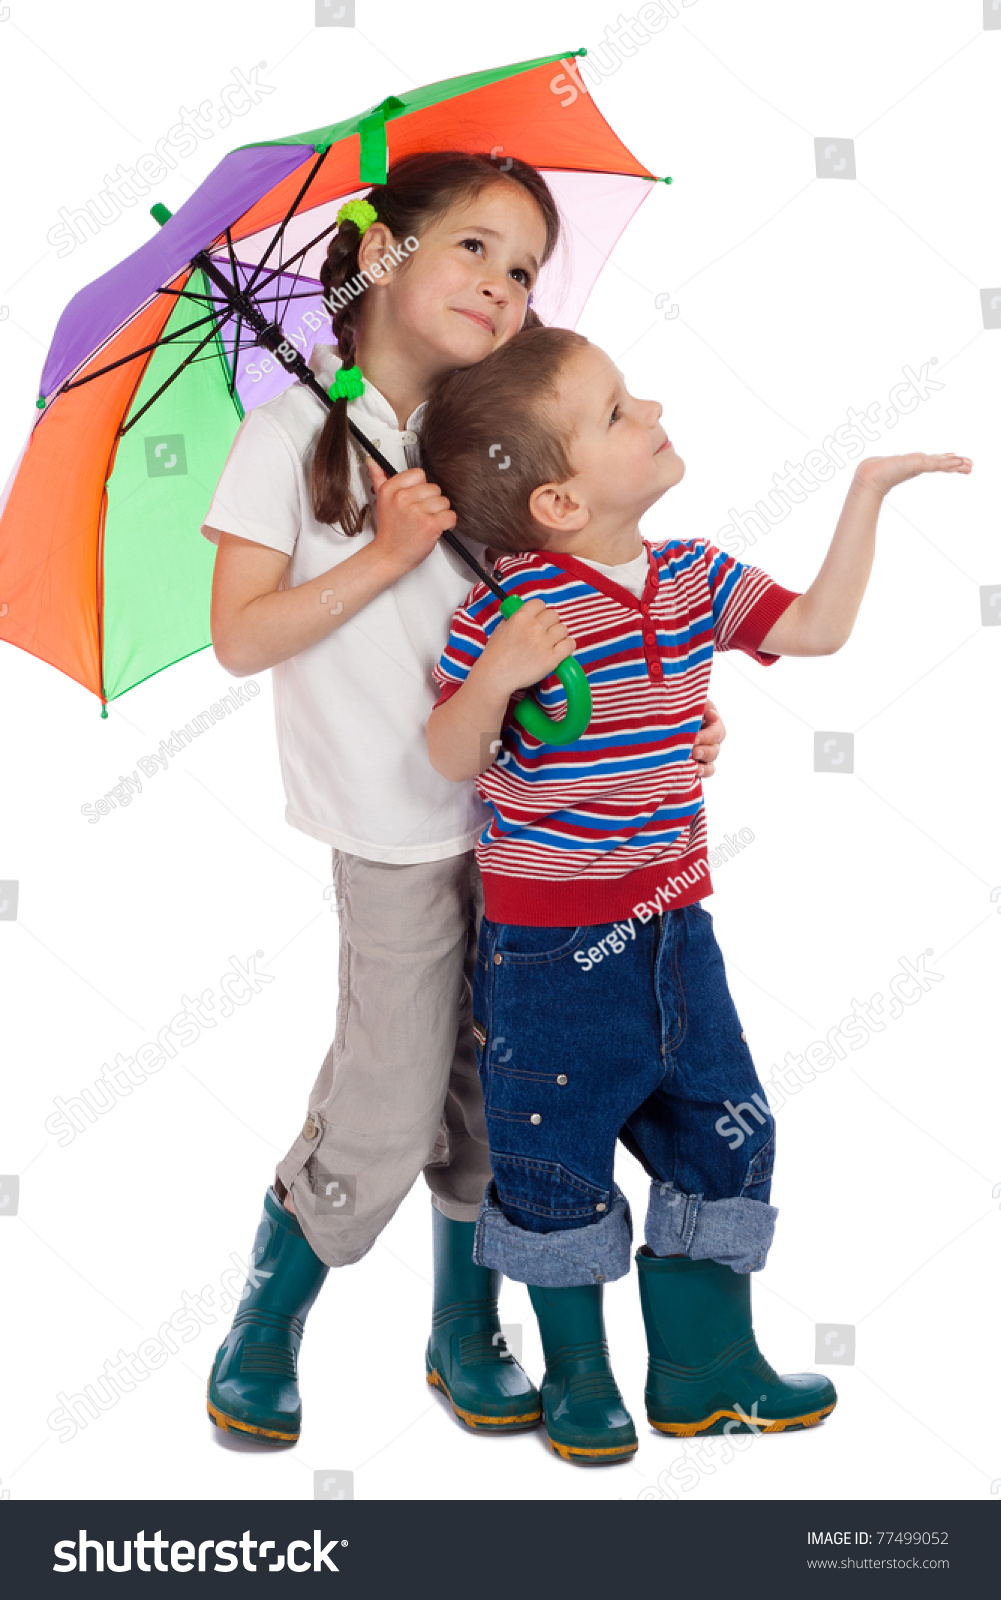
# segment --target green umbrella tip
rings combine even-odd
[[[157,222],[161,227],[171,218],[172,212],[161,203],[155,203],[150,209],[150,214]]]
[[[582,47],[572,53],[575,55],[580,56],[586,56],[588,52],[587,51],[586,47]]]
[[[102,703],[102,707],[100,715],[102,719],[106,719],[108,715],[106,704]]]
[[[44,396],[40,396],[36,402],[36,408],[41,410],[45,409],[46,403]]]

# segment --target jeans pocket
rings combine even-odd
[[[578,1226],[598,1220],[609,1212],[615,1192],[584,1179],[560,1162],[523,1156],[492,1149],[491,1159],[497,1196],[503,1209],[519,1212],[535,1222],[540,1232],[551,1226]]]
[[[548,963],[562,959],[574,951],[583,943],[588,931],[587,927],[538,927],[523,925],[502,924],[497,926],[494,960],[501,956],[501,963],[508,961],[524,964]]]

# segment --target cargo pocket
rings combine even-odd
[[[497,1195],[502,1207],[523,1213],[537,1220],[539,1231],[554,1227],[579,1226],[599,1220],[609,1212],[614,1197],[612,1189],[605,1189],[582,1178],[559,1162],[521,1156],[492,1149],[491,1158]]]
[[[743,1196],[753,1199],[767,1199],[767,1193],[762,1196],[761,1188],[769,1186],[773,1175],[775,1144],[774,1128],[767,1140],[753,1156],[748,1166],[741,1192]]]

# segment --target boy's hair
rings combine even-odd
[[[544,178],[533,166],[516,158],[506,158],[502,168],[487,153],[417,152],[391,165],[385,184],[373,186],[363,198],[370,202],[397,242],[420,236],[454,205],[469,202],[494,184],[516,184],[536,201],[545,222],[546,238],[541,265],[550,259],[560,238],[560,217],[556,202]],[[351,492],[347,399],[338,399],[328,415],[316,443],[310,477],[312,507],[318,522],[340,523],[344,534],[356,535],[363,525],[365,508],[357,505]],[[364,298],[364,279],[359,286],[358,254],[362,236],[355,222],[346,219],[333,235],[319,274],[342,365],[347,368],[355,364],[355,344],[360,310],[358,298],[343,298],[343,292]],[[538,315],[529,307],[523,326],[541,325]]]
[[[529,511],[531,492],[546,482],[562,483],[576,475],[571,458],[572,429],[559,421],[554,404],[560,373],[571,358],[588,345],[588,340],[574,331],[541,325],[526,329],[478,363],[445,375],[432,389],[421,425],[421,453],[428,480],[437,483],[457,514],[457,528],[494,549],[510,552],[545,548],[546,532]]]

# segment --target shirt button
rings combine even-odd
[[[556,1079],[556,1083],[561,1086],[565,1086],[568,1082],[568,1076],[565,1074],[559,1074]]]
[[[542,1118],[539,1113],[533,1113],[530,1117],[530,1121],[533,1125],[537,1125],[541,1124]]]
[[[317,1124],[310,1118],[304,1123],[302,1131],[303,1135],[306,1139],[311,1140],[316,1137],[318,1130]]]
[[[597,1203],[595,1208],[597,1212],[604,1212],[608,1209],[606,1203]]]
[[[652,633],[648,633],[644,635],[645,642],[649,645],[656,645],[656,635]]]
[[[493,960],[494,964],[498,965],[502,964],[503,956],[499,953],[495,953]]]
[[[402,433],[401,437],[403,444],[411,444],[417,442],[417,434],[411,430],[407,430]]]

